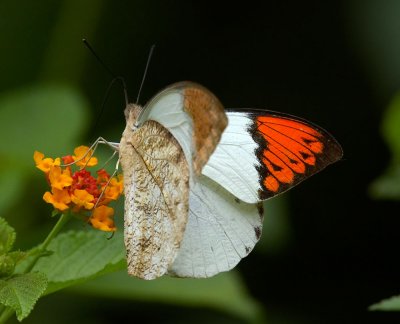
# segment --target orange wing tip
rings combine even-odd
[[[343,154],[342,149],[336,140],[327,132],[321,128],[306,121],[292,116],[270,112],[271,115],[264,115],[269,113],[258,111],[253,113],[254,126],[250,130],[252,133],[254,141],[260,146],[256,153],[260,164],[259,168],[261,189],[259,192],[261,199],[266,199],[287,190],[341,158]]]
[[[275,193],[278,192],[279,188],[279,183],[273,176],[269,175],[264,180],[264,184],[267,189]]]

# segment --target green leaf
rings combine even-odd
[[[261,315],[260,307],[249,295],[239,277],[233,272],[225,273],[209,279],[181,279],[165,277],[152,281],[144,281],[129,277],[126,273],[125,251],[121,232],[116,233],[112,239],[108,240],[109,234],[90,230],[86,231],[71,231],[60,235],[51,242],[48,248],[54,253],[48,257],[41,258],[33,269],[42,272],[48,277],[49,284],[45,294],[51,293],[66,287],[79,284],[74,289],[83,292],[112,297],[127,298],[145,301],[156,301],[183,305],[195,307],[202,306],[218,309],[248,319]],[[116,274],[109,274],[119,270],[125,270]],[[101,276],[108,273],[108,276]]]
[[[393,99],[389,105],[384,115],[382,126],[383,137],[384,137],[391,150],[395,160],[399,161],[400,157],[400,93],[398,93]]]
[[[392,165],[384,172],[385,173],[373,181],[369,188],[369,191],[372,197],[379,199],[391,199],[396,200],[400,199],[400,164],[396,165]]]
[[[26,254],[26,252],[18,251],[14,251],[6,254],[0,255],[0,277],[4,277],[9,276],[13,274],[16,266],[19,262],[25,258]]]
[[[106,273],[126,268],[125,257],[125,249],[123,243],[122,233],[116,233],[112,239],[107,239],[111,234],[98,231],[91,230],[87,231],[71,231],[60,235],[53,240],[48,246],[48,250],[54,252],[49,256],[40,258],[33,270],[44,273],[48,277],[49,285],[46,294],[53,292],[68,286],[86,281]]]
[[[13,260],[14,264],[17,264],[24,259],[27,255],[27,253],[22,251],[17,250],[19,251],[14,251],[7,254]]]
[[[378,199],[400,199],[400,92],[394,98],[389,105],[384,115],[382,123],[382,135],[387,143],[393,155],[392,161],[387,170],[370,185],[369,190],[371,196]]]
[[[6,254],[2,254],[4,255],[0,255],[0,277],[4,277],[9,276],[13,273],[15,267],[15,263],[13,259],[14,258],[12,258]]]
[[[10,226],[8,224],[4,219],[0,217],[0,255],[6,253],[11,250],[16,238],[16,234],[13,228]]]
[[[369,310],[378,311],[400,311],[400,296],[393,296],[393,297],[386,299],[383,300],[378,303],[374,304],[369,307]]]
[[[55,217],[60,215],[60,212],[58,210],[54,209],[51,214],[51,217]]]
[[[234,271],[223,273],[211,278],[203,279],[174,278],[166,276],[150,281],[146,281],[127,276],[126,271],[119,271],[75,287],[71,289],[80,293],[90,294],[94,296],[99,296],[128,299],[152,302],[159,302],[190,307],[206,307],[228,313],[234,316],[240,317],[249,321],[254,321],[259,320],[263,317],[261,305],[254,299],[250,296],[245,287],[238,274]]]
[[[0,280],[0,303],[15,310],[18,320],[20,321],[28,315],[39,298],[45,290],[47,285],[46,277],[43,273],[30,273],[21,275],[17,275],[6,280]]]

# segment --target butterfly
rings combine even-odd
[[[135,104],[128,104],[125,110],[126,124],[119,147],[119,156],[124,176],[125,204],[124,239],[127,252],[128,274],[148,280],[157,278],[165,274],[182,277],[206,278],[235,267],[241,259],[249,254],[261,236],[263,216],[262,201],[284,192],[342,157],[342,148],[332,136],[320,127],[296,117],[271,111],[253,109],[225,110],[214,94],[201,85],[190,82],[181,82],[169,86],[155,96],[143,108]]]

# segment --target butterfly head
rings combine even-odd
[[[137,121],[139,116],[143,109],[141,106],[134,104],[128,104],[125,109],[124,112],[125,117],[127,126],[132,130],[136,130],[138,127]]]

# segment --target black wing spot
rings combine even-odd
[[[312,157],[310,154],[304,152],[300,152],[301,155],[304,160],[306,160]]]
[[[275,164],[270,161],[269,161],[274,171],[278,172],[282,170],[283,168]]]

